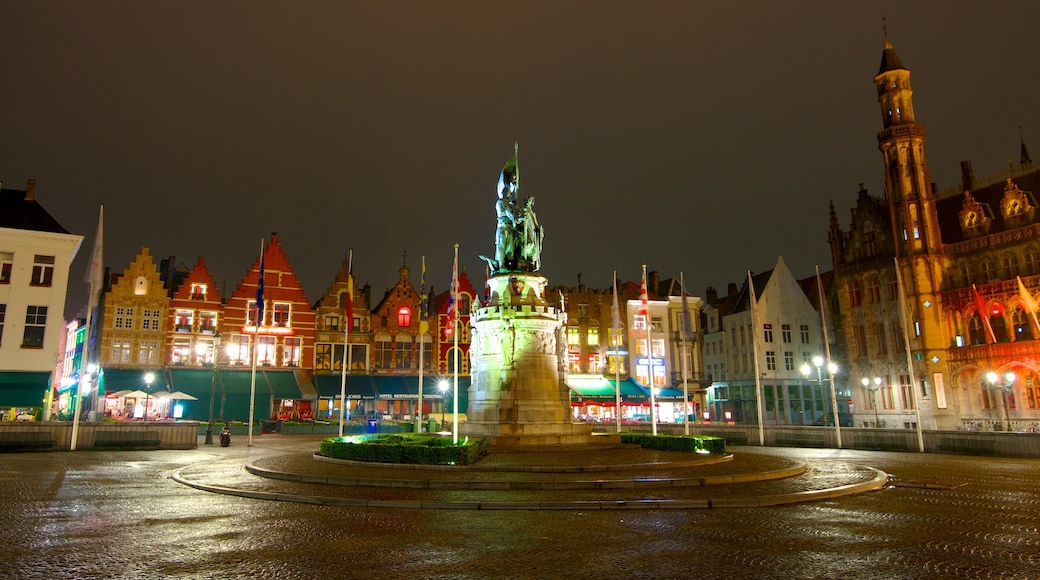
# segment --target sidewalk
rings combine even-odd
[[[229,451],[227,459],[193,465],[179,470],[171,476],[180,483],[205,491],[258,499],[328,505],[439,509],[677,509],[773,506],[835,498],[882,488],[888,481],[887,473],[837,459],[796,461],[775,448],[766,453],[759,448],[733,446],[731,456],[708,456],[634,449],[584,451],[494,452],[477,464],[465,467],[360,464],[315,456],[319,440],[293,436],[267,435],[255,439],[251,448]]]

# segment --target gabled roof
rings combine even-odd
[[[34,189],[34,183],[30,182],[29,187],[27,191],[6,188],[0,189],[0,227],[13,229],[66,234],[71,233],[58,222],[40,203],[35,200]]]
[[[752,274],[751,278],[754,288],[756,299],[761,297],[772,276],[775,269],[756,274]],[[748,285],[744,284],[739,294],[732,312],[742,312],[750,309],[750,293],[748,289]]]

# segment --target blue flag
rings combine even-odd
[[[257,313],[257,327],[262,326],[264,314],[264,279],[265,275],[264,270],[264,255],[262,250],[260,263],[256,297]]]

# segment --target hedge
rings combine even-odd
[[[487,453],[487,445],[484,439],[467,439],[454,445],[451,438],[437,435],[413,434],[382,434],[327,438],[322,441],[320,447],[321,456],[359,461],[412,464],[466,465],[474,463]]]
[[[725,439],[719,437],[700,435],[683,436],[661,435],[655,436],[651,434],[638,432],[621,432],[622,443],[638,444],[645,449],[690,452],[704,451],[710,453],[725,453]]]

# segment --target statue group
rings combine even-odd
[[[496,208],[497,222],[495,239],[496,251],[494,258],[481,256],[488,264],[493,275],[512,272],[534,272],[540,269],[540,256],[544,231],[537,219],[534,209],[534,196],[528,196],[519,204],[519,174],[516,155],[504,165],[498,184]]]

